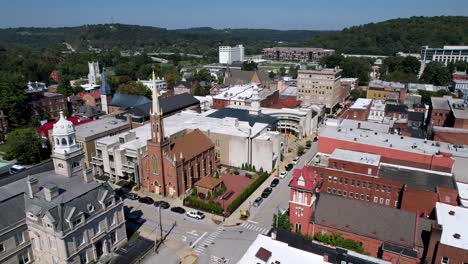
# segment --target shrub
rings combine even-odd
[[[307,140],[306,142],[306,146],[309,147],[311,146],[312,142],[311,140]]]
[[[233,174],[238,175],[241,173],[236,169],[233,171]]]
[[[223,213],[223,209],[221,205],[218,203],[213,201],[209,201],[208,203],[205,202],[200,200],[193,196],[189,196],[185,198],[184,203],[185,205],[193,208],[196,209],[210,213],[218,214],[219,215]]]
[[[304,147],[303,146],[299,146],[297,149],[297,154],[298,156],[302,156],[304,153]]]
[[[230,213],[234,212],[257,188],[269,177],[269,173],[265,172],[261,175],[238,195],[227,208],[227,211]]]
[[[321,242],[329,245],[336,246],[348,249],[355,251],[359,253],[364,253],[364,249],[362,243],[360,242],[349,239],[346,239],[340,234],[333,233],[329,235],[318,233],[314,235],[314,239]]]
[[[289,221],[289,215],[285,213],[284,213],[280,215],[278,219],[278,227],[279,227],[285,230],[290,231],[292,230],[292,225]],[[275,226],[276,226],[277,220],[276,221],[277,214],[274,214],[273,217],[273,221],[272,225]]]

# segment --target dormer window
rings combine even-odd
[[[113,204],[113,200],[112,199],[106,202],[106,207],[108,207],[112,205]]]
[[[27,212],[27,217],[32,220],[37,221],[37,217],[32,213],[31,212]]]
[[[88,204],[87,207],[89,213],[90,213],[94,212],[95,208],[94,205],[90,204]]]
[[[73,221],[73,225],[74,227],[82,223],[82,221],[81,217]]]
[[[305,186],[305,181],[303,177],[301,176],[300,176],[297,181],[297,184],[300,186]]]

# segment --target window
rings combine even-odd
[[[353,192],[350,192],[349,195],[349,197],[353,198]]]
[[[355,193],[355,199],[359,199],[359,194],[357,193]]]
[[[366,201],[370,202],[368,201],[370,201],[370,196],[368,195],[366,195]]]
[[[446,202],[450,203],[451,201],[451,197],[449,196],[445,196],[445,202]]]
[[[332,193],[335,194],[336,194],[336,190],[337,189],[333,188]]]
[[[327,193],[330,193],[331,192],[331,188],[329,186],[327,189]]]
[[[57,246],[55,239],[52,237],[48,237],[49,248],[51,249],[55,249],[54,250],[58,247]]]
[[[386,199],[385,201],[385,205],[387,205],[387,207],[390,203],[390,199]]]
[[[99,222],[97,223],[93,226],[93,230],[94,236],[95,236],[100,233],[100,224]]]
[[[337,194],[341,196],[342,192],[341,190],[337,190]]]
[[[24,243],[24,237],[23,232],[17,232],[15,235],[15,240],[16,246],[18,246],[23,243]]]
[[[112,205],[113,201],[112,199],[106,202],[106,207],[108,207]]]
[[[388,186],[387,188],[387,192],[390,193],[392,192],[392,187]]]
[[[366,188],[367,184],[366,182],[363,182],[362,185],[363,188]]]
[[[94,205],[90,204],[88,204],[87,207],[88,210],[91,214],[95,209]]]
[[[371,175],[372,173],[372,168],[368,168],[368,174]]]
[[[378,184],[377,183],[375,188],[377,191],[380,190],[380,185]]]
[[[329,176],[328,178],[328,182],[331,182],[332,180],[332,176]]]
[[[153,174],[157,174],[158,172],[158,164],[157,160],[155,156],[152,156],[152,166]]]
[[[78,248],[82,245],[83,245],[85,241],[84,242],[84,238],[83,233],[78,234],[75,238],[75,242],[76,248]]]
[[[372,183],[368,183],[368,187],[367,185],[368,189],[370,189],[372,188]]]
[[[384,202],[384,198],[380,198],[379,202],[380,200],[380,204],[383,204]]]
[[[373,199],[374,203],[376,203],[378,202],[378,197],[374,197],[374,201]]]
[[[336,183],[337,183],[337,177],[333,177],[333,182]]]
[[[3,244],[0,244],[0,252],[6,251],[5,250],[5,248]]]
[[[395,201],[394,205],[396,206],[394,207],[398,207],[398,201]]]
[[[333,162],[333,168],[336,169],[337,167],[337,163],[335,162]]]
[[[80,264],[84,264],[88,263],[88,260],[87,255],[85,250],[84,252],[83,252],[79,254]]]
[[[300,223],[296,223],[295,225],[295,229],[296,233],[301,233],[301,224]]]
[[[30,259],[29,252],[27,251],[25,252],[24,252],[18,255],[19,263],[21,264],[25,264],[30,263]]]
[[[346,164],[342,164],[342,170],[346,170]]]
[[[358,180],[356,184],[357,187],[360,187],[361,183],[359,180]]]
[[[80,224],[82,221],[81,217],[73,221],[73,225],[74,227]]]
[[[345,190],[343,190],[343,196],[347,196],[347,191]]]
[[[344,184],[348,185],[346,184],[348,184],[348,179],[346,178],[344,178]]]
[[[355,180],[351,180],[351,186],[354,186],[355,184]]]
[[[341,176],[339,179],[339,183],[342,184],[343,180],[343,178]]]
[[[361,200],[364,200],[365,195],[363,194],[361,194],[360,197]]]
[[[108,226],[111,226],[115,224],[115,221],[114,214],[112,213],[108,215],[107,218],[108,222]]]
[[[111,233],[110,236],[111,240],[111,244],[114,245],[117,241],[117,235],[115,231]]]
[[[442,256],[441,263],[442,264],[449,264],[449,258],[444,256],[443,258]]]
[[[384,192],[385,192],[386,186],[384,185],[382,185],[381,191]]]

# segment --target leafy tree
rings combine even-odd
[[[362,98],[366,98],[367,97],[367,93],[366,91],[359,88],[355,88],[357,89],[353,89],[350,93],[351,97],[354,99]]]
[[[2,109],[8,117],[11,127],[20,127],[26,125],[30,120],[30,116],[25,106],[26,102],[26,96],[25,91],[22,85],[24,80],[19,75],[11,74],[0,74],[0,109]]]
[[[283,66],[281,68],[280,66],[279,72],[280,77],[281,76],[285,76],[286,74],[286,70]]]
[[[439,62],[438,62],[433,61],[428,64],[427,64],[423,73],[421,77],[421,81],[425,83],[442,86],[448,85],[450,78],[450,74],[449,69]]]
[[[358,78],[360,83],[362,84],[366,84],[369,82],[370,78],[370,73],[372,70],[371,65],[368,59],[364,58],[350,57],[344,61],[343,66],[343,77],[349,77]]]
[[[270,71],[269,73],[269,77],[270,79],[274,79],[276,75],[274,71]]]
[[[195,72],[194,77],[193,75],[194,80],[198,81],[199,82],[203,81],[210,82],[211,80],[211,75],[207,68],[203,68]]]
[[[403,72],[410,74],[418,74],[421,66],[420,61],[416,58],[412,56],[408,56],[403,59],[401,64]]]
[[[295,79],[297,78],[299,66],[296,66],[292,65],[289,67],[289,71],[288,71],[290,76]]]
[[[418,90],[418,94],[422,95],[421,96],[421,102],[425,104],[431,104],[431,97],[442,97],[446,95],[452,95],[452,93],[448,91],[444,90],[439,90],[435,92],[431,91]]]
[[[144,96],[151,98],[151,90],[141,83],[132,81],[124,84],[119,85],[118,90],[117,88],[117,93]]]
[[[302,146],[298,146],[297,150],[297,154],[298,156],[302,156],[304,153],[304,147]]]
[[[343,55],[339,54],[333,54],[333,55],[322,57],[320,60],[320,65],[321,65],[328,68],[341,67],[343,66],[345,59],[345,58]]]
[[[255,62],[251,61],[250,62],[246,61],[244,62],[243,63],[241,69],[244,71],[253,71],[257,69],[257,64]]]
[[[8,138],[5,149],[5,153],[4,158],[8,160],[15,159],[20,163],[27,164],[32,164],[36,163],[40,161],[41,144],[41,140],[37,134],[34,128],[20,128],[14,130],[8,134]]]
[[[292,225],[289,221],[289,215],[285,213],[281,214],[280,214],[278,218],[278,214],[274,214],[273,217],[272,227],[276,227],[276,224],[278,224],[278,228],[279,227],[287,231],[291,231],[292,229]]]

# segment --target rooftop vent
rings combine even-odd
[[[461,237],[461,235],[457,233],[456,233],[452,236],[456,239],[460,239]]]
[[[376,132],[373,134],[377,135],[379,133]]]
[[[404,137],[402,136],[399,138],[404,139]]]
[[[451,210],[450,212],[449,210],[449,215],[453,215],[451,216],[455,215],[455,211]]]
[[[357,141],[357,138],[354,138],[354,141]]]

